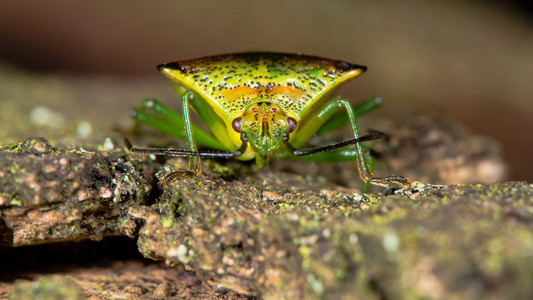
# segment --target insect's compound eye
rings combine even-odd
[[[256,107],[253,107],[252,110],[252,112],[256,113],[258,110]]]
[[[279,110],[277,108],[273,108],[271,109],[272,113],[275,113]]]
[[[234,119],[232,122],[232,127],[235,131],[240,133],[241,131],[242,122],[242,118],[241,117]]]
[[[296,129],[297,123],[295,119],[289,117],[287,120],[288,126],[288,132],[290,133],[294,131]]]

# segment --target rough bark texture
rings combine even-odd
[[[1,244],[9,246],[19,246],[60,241],[87,239],[100,240],[106,235],[125,235],[133,237],[136,226],[135,221],[124,212],[129,206],[140,204],[150,190],[147,180],[142,177],[142,166],[138,163],[133,162],[122,152],[89,152],[81,149],[59,150],[52,147],[48,141],[42,138],[31,138],[17,145],[5,146],[0,156],[0,185],[2,189],[0,195],[0,205],[3,223]]]
[[[224,298],[367,298],[390,299],[412,297],[447,298],[524,298],[531,294],[533,278],[532,186],[521,182],[433,187],[419,184],[417,188],[385,195],[379,190],[361,195],[358,189],[335,184],[328,180],[328,172],[336,173],[342,165],[322,165],[313,176],[313,164],[278,162],[262,169],[233,162],[210,162],[203,166],[204,175],[176,181],[167,186],[158,186],[153,175],[157,165],[146,156],[134,155],[117,148],[88,150],[53,147],[44,138],[32,138],[18,144],[2,146],[0,154],[0,226],[2,250],[15,254],[40,246],[17,248],[12,247],[91,239],[97,241],[108,235],[129,237],[137,240],[138,251],[145,257],[166,262],[169,267],[127,256],[104,267],[71,265],[70,270],[59,269],[46,276],[37,268],[33,272],[11,267],[12,275],[4,275],[0,284],[0,295],[18,299],[52,292],[96,299],[129,298],[176,298],[201,297]],[[475,181],[484,181],[487,163],[501,180],[506,169],[497,154],[497,146],[485,138],[471,137],[449,123],[429,120],[420,120],[394,134],[388,148],[381,148],[383,165],[400,161],[411,169],[400,170],[418,179],[446,182],[450,169]],[[187,167],[186,159],[168,160],[156,177],[161,178],[173,169]],[[135,248],[133,243],[121,242],[125,249]],[[359,181],[352,168],[353,181]],[[21,281],[16,278],[30,279],[34,282]]]

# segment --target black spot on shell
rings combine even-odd
[[[159,70],[166,68],[170,69],[177,70],[184,72],[190,69],[189,67],[183,67],[177,62],[170,62],[172,63],[167,63],[158,65],[157,68]]]
[[[349,63],[342,61],[336,61],[334,64],[335,67],[338,71],[343,72],[344,72],[356,69],[361,69],[363,72],[367,70],[367,67],[365,66],[354,64]]]

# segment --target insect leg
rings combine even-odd
[[[332,105],[335,107],[329,108],[333,110],[327,122],[320,127],[316,132],[315,135],[320,135],[324,133],[328,132],[342,126],[346,124],[350,120],[346,114],[340,114],[334,115],[332,114],[338,110],[338,108],[336,101],[331,101],[323,110],[328,110],[328,106]],[[380,107],[383,98],[375,96],[377,97],[372,97],[358,104],[352,105],[352,107],[356,116],[361,116],[366,114]]]
[[[383,178],[372,178],[372,167],[369,163],[370,158],[366,155],[366,149],[360,144],[363,142],[377,139],[385,136],[385,134],[378,132],[374,132],[368,135],[360,136],[354,109],[347,99],[341,98],[337,98],[330,102],[320,113],[322,117],[326,115],[330,117],[335,113],[339,106],[344,106],[354,135],[354,139],[349,140],[331,145],[307,150],[299,150],[290,145],[288,135],[284,136],[285,146],[293,155],[299,157],[313,154],[317,154],[327,161],[330,157],[329,155],[320,155],[321,153],[334,152],[340,151],[342,147],[355,144],[354,152],[344,152],[343,154],[348,156],[355,157],[358,171],[362,180],[366,183],[370,183],[381,186],[389,187],[390,184],[405,186],[409,186],[410,182],[405,177],[399,176],[391,176]]]
[[[176,130],[176,128],[183,128],[183,120],[180,116],[158,101],[154,99],[144,99],[139,107],[132,111],[131,116],[136,121],[135,125],[136,127],[141,124],[146,124],[153,127],[162,132],[182,138],[184,138],[184,134]],[[171,117],[167,112],[171,111],[176,117]]]
[[[183,117],[170,108],[155,99],[144,99],[139,108],[136,108],[132,113],[132,117],[137,121],[136,124],[143,123],[153,127],[162,132],[182,139],[186,139],[185,124]],[[213,149],[222,150],[226,149],[213,135],[192,124],[191,125],[197,144],[206,147]]]
[[[365,148],[359,143],[355,144],[355,149],[357,153],[357,165],[360,176],[363,181],[373,183],[371,184],[387,187],[391,184],[406,186],[410,186],[410,181],[402,176],[391,176],[383,178],[376,178],[372,177],[372,173],[368,161]],[[344,106],[347,112],[355,139],[359,139],[360,137],[355,113],[350,103],[347,99],[341,98],[337,99],[337,103]]]
[[[182,109],[187,141],[189,151],[194,152],[198,152],[197,148],[192,131],[190,118],[188,101],[190,97],[194,97],[192,91],[186,91],[182,96]],[[194,171],[197,176],[201,173],[201,162],[200,157],[195,156],[191,156],[189,163],[189,170]]]

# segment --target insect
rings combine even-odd
[[[190,157],[189,170],[174,172],[170,180],[183,176],[190,176],[201,173],[200,158],[236,158],[242,160],[255,159],[260,166],[273,158],[293,157],[310,161],[355,161],[361,178],[364,182],[382,186],[398,185],[407,186],[410,182],[400,175],[374,179],[366,150],[361,143],[383,137],[384,133],[376,132],[361,137],[357,123],[357,116],[378,107],[381,102],[380,98],[372,98],[359,105],[352,106],[346,98],[331,96],[343,84],[365,72],[367,67],[342,61],[304,55],[276,53],[237,53],[162,64],[157,67],[162,73],[177,83],[181,98],[182,116],[155,100],[145,99],[140,108],[135,110],[133,117],[139,122],[148,124],[161,130],[187,140],[189,150],[162,148],[141,148],[129,146],[132,152],[151,154]],[[340,126],[348,122],[354,135],[352,139],[318,148],[300,149],[313,135],[320,134]],[[211,130],[211,134],[195,126],[190,119],[189,106],[193,109]],[[199,151],[197,145],[215,149],[219,152]],[[340,108],[345,109],[345,114],[338,114]]]

